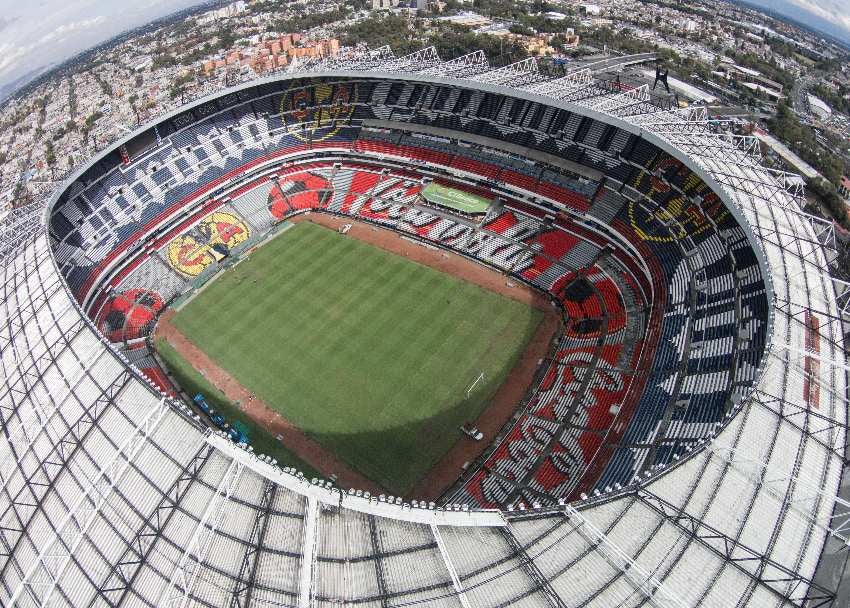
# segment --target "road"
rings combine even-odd
[[[599,72],[616,67],[625,66],[654,61],[658,58],[656,53],[640,53],[642,54],[629,55],[612,57],[587,63],[575,63],[568,66],[569,71],[575,71],[581,69],[589,68],[594,72]]]

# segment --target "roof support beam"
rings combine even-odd
[[[773,345],[794,354],[804,357],[808,357],[823,363],[842,369],[846,372],[850,372],[850,364],[840,361],[835,360],[807,350],[784,344],[778,342],[774,342]]]
[[[449,61],[440,63],[421,71],[422,74],[454,77],[461,78],[484,72],[490,69],[489,64],[482,50],[480,50],[461,56]]]
[[[25,591],[35,595],[42,604],[48,604],[57,584],[75,551],[82,541],[115,487],[121,480],[152,433],[156,429],[169,407],[164,397],[152,408],[109,460],[99,470],[76,502],[63,517],[48,540],[41,547],[40,552],[13,593],[9,603],[14,605]]]
[[[425,68],[439,64],[441,61],[434,46],[431,46],[426,48],[392,60],[377,66],[377,69],[383,70],[391,72],[398,71],[406,71],[418,72]]]
[[[715,454],[752,481],[755,486],[765,491],[768,495],[785,504],[790,509],[843,544],[844,548],[850,548],[850,503],[840,498],[818,486],[791,474],[774,476],[768,465],[745,454],[740,449],[710,441],[705,448]],[[821,499],[832,502],[842,506],[842,512],[837,514],[830,511],[830,515],[820,518],[798,505],[803,502]],[[786,488],[792,485],[805,495],[792,501],[788,500]]]
[[[572,505],[564,505],[564,515],[576,524],[575,530],[593,547],[608,560],[612,566],[620,570],[627,579],[634,585],[635,589],[644,595],[649,603],[659,608],[673,606],[681,608],[685,608],[686,604],[682,600],[667,589],[660,580],[637,563],[633,559],[586,519]]]
[[[643,503],[679,529],[697,540],[704,546],[762,584],[785,601],[800,603],[806,600],[817,602],[828,602],[834,600],[835,593],[814,583],[811,579],[806,578],[741,543],[738,539],[732,538],[645,488],[639,488],[634,494]],[[790,584],[790,591],[784,591]]]
[[[312,588],[318,540],[318,520],[320,512],[320,502],[314,497],[307,497],[304,539],[302,547],[302,557],[300,573],[298,604],[299,608],[310,608],[312,599]]]
[[[438,548],[451,579],[458,598],[461,604],[462,608],[470,608],[471,606],[466,596],[465,591],[454,567],[438,527],[432,523],[430,526]]]
[[[384,574],[384,570],[382,558],[383,551],[381,545],[380,539],[375,522],[375,516],[370,514],[368,518],[370,537],[373,552],[375,556],[375,565],[378,587],[381,594],[381,602],[382,606],[387,606],[388,591]]]
[[[271,481],[267,481],[263,493],[252,528],[237,579],[237,583],[230,601],[230,608],[246,608],[250,605],[259,558],[268,524],[269,516],[279,486]]]
[[[223,514],[225,505],[238,484],[244,465],[235,459],[230,461],[214,493],[201,516],[185,550],[172,575],[168,585],[163,591],[163,595],[160,600],[160,605],[171,607],[176,606],[183,608],[188,605],[200,569],[205,560]]]
[[[128,542],[123,554],[118,558],[108,574],[104,579],[98,594],[112,606],[120,606],[134,583],[141,569],[168,524],[174,515],[180,502],[199,475],[213,450],[203,438],[198,450],[171,485],[164,493],[146,521],[142,522],[135,534]]]
[[[48,408],[38,404],[30,404],[30,417],[21,412],[22,403],[16,409],[20,423],[16,426],[12,424],[8,417],[0,415],[3,433],[7,435],[0,449],[0,494],[4,491],[7,484],[15,471],[23,471],[22,464],[27,455],[33,451],[39,438],[49,428],[54,417],[69,398],[73,396],[73,391],[87,376],[83,374],[79,377],[74,385],[67,385],[64,394],[52,396],[52,407]],[[105,408],[129,380],[129,374],[124,373],[111,385],[105,388],[102,395],[93,403],[91,410],[84,411],[78,423],[86,418],[93,423],[103,411],[97,407]],[[66,341],[70,342],[86,325],[81,322],[56,342]],[[23,445],[16,455],[13,449],[14,445]],[[39,359],[50,359],[50,351]],[[66,436],[73,442],[72,432],[69,430]],[[37,378],[41,380],[41,373]],[[1,398],[4,391],[0,391]],[[1,412],[6,408],[0,408]]]
[[[822,439],[820,433],[832,430],[843,430],[845,437],[850,437],[850,429],[848,425],[823,414],[805,405],[790,401],[782,397],[773,395],[757,387],[753,393],[752,402],[766,409],[793,426],[801,433],[805,434],[812,440],[841,460],[845,466],[850,465],[850,458],[847,454],[848,442],[841,446],[835,446]],[[813,432],[806,428],[808,416],[814,418],[824,424],[824,428]],[[848,407],[847,402],[843,398],[839,401],[844,407]],[[798,423],[797,418],[803,418],[803,422]]]
[[[593,108],[599,111],[614,113],[618,110],[630,107],[637,104],[642,104],[649,101],[648,85],[643,85],[634,89],[602,98],[599,102],[592,104]]]
[[[552,587],[550,583],[540,570],[536,563],[529,555],[525,548],[516,538],[509,525],[499,530],[505,539],[519,557],[525,571],[535,583],[537,587],[543,594],[550,608],[567,608],[567,606],[558,594]]]
[[[546,79],[539,71],[537,60],[533,56],[520,61],[495,70],[481,73],[471,77],[472,80],[493,84],[515,86],[520,86]]]

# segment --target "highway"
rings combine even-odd
[[[645,53],[630,55],[612,57],[605,59],[582,63],[577,62],[569,65],[568,70],[570,72],[588,68],[595,72],[599,72],[618,67],[623,67],[636,64],[654,61],[657,59],[657,54],[653,52],[651,53]]]

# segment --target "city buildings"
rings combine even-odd
[[[839,194],[845,201],[850,207],[850,179],[846,176],[842,176],[838,185],[837,189]]]
[[[353,9],[340,0],[321,0],[309,3],[235,2],[136,34],[132,34],[40,84],[0,108],[0,205],[10,205],[39,193],[83,159],[155,113],[230,82],[289,68],[294,63],[338,54],[347,26],[383,13]],[[838,56],[841,51],[836,45],[739,6],[696,0],[684,7],[627,0],[556,0],[538,14],[528,11],[531,26],[544,19],[549,27],[540,31],[496,17],[483,5],[472,10],[473,2],[444,3],[419,0],[370,0],[369,9],[404,14],[411,32],[424,40],[431,34],[433,17],[418,18],[419,11],[446,11],[440,18],[455,27],[511,42],[530,56],[572,59],[609,52],[627,52],[622,41],[644,48],[657,48],[688,64],[688,72],[675,72],[674,87],[681,99],[736,106],[736,112],[753,112],[761,127],[780,102],[792,104],[802,121],[815,125],[825,148],[850,158],[848,147],[829,143],[850,138],[850,122],[834,101],[850,94],[850,67],[843,63],[814,80],[803,76],[817,58]],[[818,86],[828,88],[829,96],[814,92]],[[515,33],[520,25],[528,33]]]

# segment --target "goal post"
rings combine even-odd
[[[485,379],[485,375],[484,375],[483,370],[479,375],[466,390],[466,399],[468,399],[471,393],[474,389],[478,383]]]

